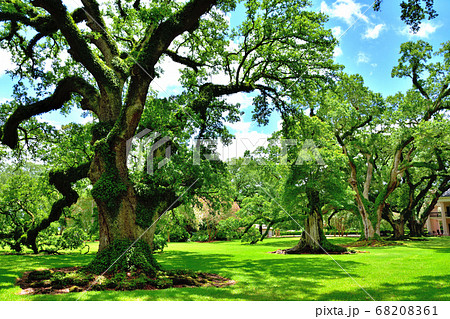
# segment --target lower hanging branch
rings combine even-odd
[[[82,179],[87,177],[88,171],[90,166],[90,162],[65,170],[49,172],[49,182],[56,187],[56,188],[64,197],[54,203],[48,217],[44,219],[33,227],[27,230],[26,234],[21,237],[21,243],[32,249],[34,253],[38,253],[39,251],[36,241],[38,234],[43,230],[49,227],[51,223],[57,221],[61,216],[65,207],[69,207],[73,204],[77,202],[79,196],[77,192],[72,189],[72,184]]]

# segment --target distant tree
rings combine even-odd
[[[430,45],[423,41],[403,43],[401,47],[401,57],[398,65],[392,71],[392,76],[412,78],[413,88],[404,95],[400,94],[384,103],[380,98],[367,93],[367,89],[362,86],[362,80],[350,82],[350,85],[340,85],[343,89],[341,96],[334,100],[330,97],[326,100],[323,117],[329,119],[336,131],[336,137],[349,161],[350,175],[350,183],[356,196],[357,204],[364,223],[364,238],[371,239],[379,236],[381,221],[388,199],[398,187],[402,178],[413,172],[412,168],[425,166],[419,156],[415,157],[417,150],[416,146],[429,147],[435,139],[431,126],[446,126],[442,120],[446,110],[450,109],[449,100],[448,54],[450,46],[448,42],[436,53],[443,58],[444,62],[430,63],[432,49]],[[438,141],[443,144],[440,149],[449,148],[445,133],[439,134],[440,129],[435,132],[442,137]],[[433,170],[439,170],[439,158],[434,156],[434,162],[428,166]]]
[[[422,236],[424,227],[429,215],[435,206],[441,194],[450,188],[450,178],[449,165],[450,153],[449,144],[446,137],[450,135],[450,122],[444,117],[438,117],[422,126],[412,125],[411,129],[415,130],[416,138],[411,144],[413,151],[411,155],[411,166],[407,168],[397,188],[388,199],[382,216],[390,223],[394,230],[394,238],[399,239],[405,237],[405,225],[407,225],[410,231],[410,236]],[[407,103],[408,99],[401,96],[401,98]]]
[[[27,246],[37,252],[36,239],[30,241],[26,236],[28,231],[34,230],[46,216],[51,207],[51,203],[58,197],[56,192],[46,180],[45,172],[45,168],[38,165],[28,164],[22,167],[14,167],[14,165],[4,165],[0,174],[1,183],[0,188],[0,241],[16,251],[20,252],[23,246]]]
[[[289,215],[285,213],[281,207],[283,190],[287,175],[287,170],[285,166],[280,164],[276,154],[278,147],[274,148],[270,146],[266,148],[260,148],[243,158],[235,159],[230,166],[232,181],[235,187],[236,195],[240,202],[241,208],[237,213],[241,220],[241,224],[245,225],[244,232],[245,234],[257,223],[260,227],[260,235],[258,239],[260,242],[267,236],[271,228],[286,222],[291,221]],[[266,225],[266,230],[262,231],[262,225]]]
[[[327,206],[339,207],[343,202],[347,202],[350,194],[348,185],[344,183],[345,177],[345,158],[335,140],[330,125],[316,116],[301,115],[293,124],[286,124],[283,131],[284,137],[298,141],[296,146],[292,146],[288,154],[289,172],[286,182],[284,196],[287,209],[287,213],[297,211],[305,214],[302,236],[299,242],[295,247],[284,250],[288,254],[305,253],[345,252],[345,248],[332,244],[327,240],[323,231],[323,209]]]
[[[14,233],[3,234],[2,238],[14,239],[16,249],[20,250],[22,245],[29,246],[36,254],[39,250],[38,236],[41,232],[48,228],[51,224],[60,220],[62,215],[67,212],[66,208],[77,202],[78,198],[76,187],[77,182],[87,177],[89,165],[82,165],[75,167],[79,162],[87,159],[90,155],[89,145],[84,138],[89,127],[73,124],[64,127],[59,131],[49,130],[50,134],[38,142],[34,140],[36,136],[32,133],[26,135],[26,146],[11,157],[11,162],[18,161],[17,163],[5,166],[5,172],[10,174],[2,192],[2,196],[12,196],[3,203],[3,214],[16,214],[18,208],[10,205],[17,201],[24,202],[19,196],[23,196],[30,205],[38,205],[39,209],[30,207],[25,211],[23,207],[20,211],[35,214],[39,211],[39,218],[34,218],[32,223],[22,227],[16,227]],[[31,158],[41,161],[45,161],[46,165],[37,165],[29,162]],[[40,186],[43,190],[34,190],[33,183]],[[44,174],[50,166],[54,167],[50,173]],[[48,193],[47,189],[51,189],[54,193]],[[50,203],[50,206],[44,206],[44,203]],[[24,179],[23,185],[18,181]],[[13,187],[17,187],[19,191],[15,191]],[[57,196],[58,191],[62,196]],[[48,212],[43,212],[44,207]],[[8,172],[10,170],[15,173]]]

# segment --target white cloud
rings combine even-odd
[[[81,119],[77,122],[80,124],[84,124],[83,125],[89,122],[93,122],[94,120],[93,116],[89,114],[88,116],[84,118],[79,118]]]
[[[378,24],[373,27],[369,27],[366,32],[363,36],[363,38],[371,39],[375,39],[379,37],[380,33],[385,27],[387,25],[383,24]]]
[[[0,100],[0,104],[6,103],[10,101],[10,99],[5,97],[1,97]]]
[[[268,147],[268,138],[271,136],[268,134],[261,133],[254,131],[249,132],[243,132],[235,134],[235,138],[230,145],[226,146],[219,142],[217,149],[221,159],[225,161],[228,159],[239,157],[243,157],[245,151],[253,152],[259,147]]]
[[[234,135],[235,137],[230,145],[226,146],[219,142],[217,148],[218,153],[222,156],[219,157],[224,161],[232,158],[243,157],[246,150],[251,152],[255,151],[257,147],[264,146],[264,147],[268,146],[268,139],[272,134],[268,134],[257,132],[251,129],[253,122],[249,122],[243,121],[241,116],[241,121],[236,123],[225,123],[226,126],[236,131]]]
[[[337,27],[333,27],[331,30],[335,38],[339,38],[339,37],[342,33],[343,32],[341,27],[339,26],[335,26]]]
[[[252,105],[253,99],[254,98],[247,93],[239,92],[225,97],[226,101],[231,104],[235,104],[240,103],[240,111],[244,110]]]
[[[361,10],[364,5],[363,5],[352,0],[336,0],[331,6],[331,7],[327,5],[325,1],[321,1],[321,11],[331,17],[339,18],[345,21],[349,26],[357,20],[360,19],[366,22],[370,22],[367,16],[363,14]]]
[[[277,123],[277,129],[278,131],[282,130],[282,127],[283,121],[281,118]]]
[[[83,5],[81,0],[62,0],[63,3],[67,8],[70,11],[74,10],[74,9],[82,7]],[[110,0],[97,0],[97,2],[101,5],[106,3]]]
[[[181,85],[179,81],[181,75],[180,73],[181,65],[173,61],[169,58],[164,58],[164,60],[157,66],[161,68],[162,72],[159,77],[155,77],[151,84],[151,88],[159,92],[161,96],[165,96],[181,92]]]
[[[0,49],[0,57],[1,55],[0,64],[0,77],[4,75],[5,73],[5,71],[13,69],[15,66],[11,59],[12,58],[10,52],[6,50],[2,49]]]
[[[368,55],[367,54],[363,52],[359,52],[358,55],[357,64],[364,63],[369,63],[370,59]]]
[[[439,25],[432,25],[434,24],[427,22],[425,22],[420,25],[420,30],[416,33],[411,32],[411,31],[409,26],[405,26],[404,28],[400,30],[400,34],[401,34],[410,38],[427,38],[433,33],[441,26]]]
[[[250,122],[245,122],[241,120],[241,121],[234,123],[226,123],[225,125],[230,128],[240,133],[244,133],[248,132],[252,123]]]
[[[48,119],[48,116],[45,116],[48,114],[44,114],[44,115],[36,117],[37,121],[42,123],[46,123],[53,126],[54,127],[58,130],[60,130],[63,124],[64,126],[70,122],[68,120],[67,123],[61,123],[61,122]]]
[[[333,52],[333,57],[338,57],[342,55],[343,53],[342,49],[339,47],[335,47],[334,51]]]
[[[66,65],[67,60],[70,58],[70,55],[67,50],[62,50],[59,54],[59,58],[60,58],[63,66]],[[45,72],[49,72],[53,71],[52,62],[54,60],[50,59],[48,59],[43,62],[44,63],[44,67],[43,71]]]

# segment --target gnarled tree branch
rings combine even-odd
[[[79,197],[78,193],[72,188],[72,184],[80,180],[88,177],[88,172],[91,164],[90,162],[65,170],[55,171],[49,173],[49,182],[56,187],[56,188],[64,197],[54,203],[48,217],[44,219],[34,227],[27,231],[26,242],[25,244],[31,248],[35,253],[39,253],[37,248],[36,239],[40,231],[45,229],[53,222],[59,220],[63,212],[64,208],[69,207],[73,204],[76,203]]]
[[[58,84],[53,94],[49,97],[43,100],[31,104],[18,107],[8,119],[3,128],[2,143],[9,146],[13,149],[17,147],[18,139],[18,134],[17,129],[22,122],[34,116],[60,108],[71,99],[72,93],[77,93],[84,97],[83,98],[81,105],[83,109],[93,111],[95,114],[97,111],[99,95],[96,89],[82,78],[74,76],[63,79]]]

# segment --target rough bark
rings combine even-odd
[[[387,199],[398,186],[399,180],[407,168],[403,160],[403,150],[415,139],[412,137],[407,138],[397,145],[392,161],[389,178],[387,182],[378,194],[373,202],[373,208],[369,208],[369,193],[374,167],[371,155],[366,155],[367,165],[365,181],[361,192],[357,179],[357,168],[352,157],[349,154],[346,146],[342,137],[337,134],[338,141],[342,148],[345,155],[347,156],[350,169],[350,174],[349,183],[352,189],[355,193],[355,197],[362,220],[363,224],[363,231],[362,238],[367,240],[376,239],[380,236],[380,226]],[[406,162],[409,162],[411,153],[414,148],[411,148],[406,157]]]
[[[405,221],[404,215],[400,214],[399,218],[395,220],[392,210],[391,210],[389,205],[386,205],[383,212],[382,217],[390,224],[393,229],[393,232],[392,239],[400,240],[405,238],[405,228],[404,228],[406,220]]]
[[[368,170],[366,174],[366,181],[364,184],[364,191],[362,195],[358,186],[357,179],[357,169],[355,164],[353,160],[348,153],[347,148],[343,142],[343,141],[338,135],[338,140],[339,140],[345,155],[347,156],[350,169],[350,174],[349,183],[352,189],[355,193],[355,199],[357,204],[358,210],[362,219],[363,225],[363,231],[364,239],[370,239],[375,237],[375,229],[372,222],[370,216],[370,212],[366,208],[366,204],[364,203],[368,201],[368,195],[370,186],[370,181],[372,177],[372,172],[373,166],[368,166]],[[365,194],[367,197],[364,197]]]
[[[425,222],[423,222],[420,220],[409,219],[407,223],[407,226],[409,230],[409,236],[412,237],[420,237],[424,236],[424,228]]]

